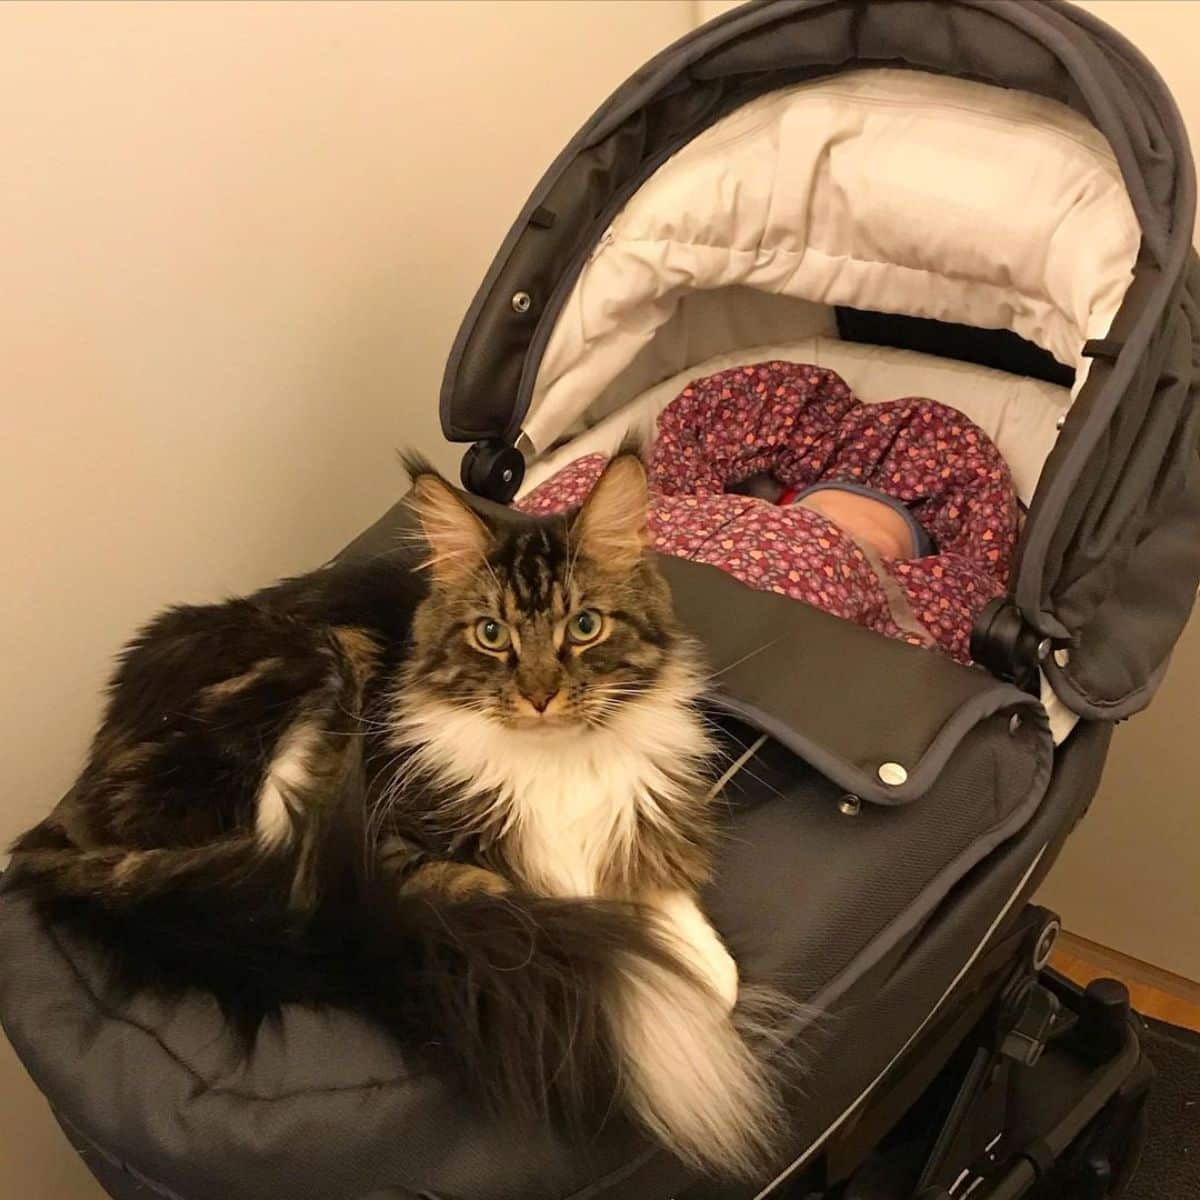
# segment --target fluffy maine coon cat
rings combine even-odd
[[[428,548],[424,578],[392,561],[336,566],[225,604],[172,609],[150,624],[124,653],[85,770],[58,809],[15,843],[11,885],[28,891],[48,914],[104,947],[124,988],[209,989],[247,1037],[285,1002],[349,1006],[382,1022],[417,1053],[427,1053],[505,1113],[585,1127],[601,1117],[613,1095],[682,1159],[708,1171],[747,1174],[761,1167],[779,1123],[773,1079],[734,1025],[737,969],[695,901],[710,864],[711,806],[703,769],[711,748],[696,703],[701,681],[695,649],[674,622],[668,589],[646,549],[646,478],[639,456],[626,450],[612,461],[580,511],[568,517],[480,516],[428,465],[411,459],[412,502]]]

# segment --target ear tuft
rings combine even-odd
[[[424,457],[412,451],[401,451],[401,462],[412,480],[412,489],[407,500],[416,513],[429,548],[429,555],[421,565],[421,569],[428,569],[439,583],[450,584],[460,582],[476,570],[485,559],[492,542],[492,535],[482,520],[462,497]]]
[[[402,467],[408,476],[411,484],[415,484],[420,476],[431,475],[440,479],[444,478],[425,456],[414,448],[409,447],[400,449],[396,452]]]
[[[623,447],[605,468],[573,522],[572,532],[578,539],[581,552],[603,566],[618,570],[629,570],[642,558],[649,543],[647,522],[649,498],[647,475],[640,453],[631,447]]]

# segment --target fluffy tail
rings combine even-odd
[[[615,1094],[648,1131],[686,1162],[706,1172],[753,1177],[767,1163],[779,1124],[773,1073],[740,1034],[725,1002],[692,972],[669,931],[644,911],[618,903],[480,894],[453,901],[398,895],[380,875],[340,892],[328,874],[318,908],[300,916],[287,905],[292,869],[246,836],[195,849],[81,850],[60,843],[44,826],[15,850],[12,885],[35,894],[53,914],[108,948],[125,987],[179,991],[198,986],[212,991],[240,1030],[248,1034],[284,1003],[329,1004],[364,1012],[392,1030],[408,1047],[429,1049],[498,1110],[533,1121],[563,1119],[577,1131],[594,1127]]]
[[[624,1091],[628,1105],[649,1131],[684,1161],[703,1171],[755,1179],[770,1165],[785,1127],[779,1094],[785,1056],[769,1057],[766,1052],[782,1027],[783,1010],[773,1007],[767,1021],[759,1021],[755,1002],[735,1015],[712,988],[672,962],[665,969],[658,962],[642,956],[619,959],[617,985],[609,1000],[609,1014],[620,1055]],[[751,1037],[743,1036],[743,1014]]]
[[[576,1130],[592,1129],[614,1092],[648,1131],[683,1160],[705,1172],[754,1177],[769,1161],[781,1127],[775,1074],[742,1037],[725,1002],[686,965],[673,936],[646,912],[624,905],[593,901],[482,896],[464,904],[425,906],[406,915],[406,927],[422,944],[420,997],[425,1019],[438,1024],[467,1079],[483,1081],[495,1101],[528,1117],[565,1116]]]
[[[178,892],[220,894],[222,890],[234,888],[261,865],[262,854],[253,837],[234,837],[193,848],[163,848],[141,849],[124,847],[76,848],[51,827],[40,826],[13,845],[13,887],[31,892],[45,900],[94,899],[114,911],[135,910],[146,902]]]
[[[176,996],[196,987],[216,996],[228,1018],[249,1043],[264,1018],[277,1012],[283,1001],[304,999],[309,918],[288,905],[296,865],[266,854],[254,836],[235,836],[199,846],[134,849],[122,847],[76,848],[51,820],[34,828],[17,841],[3,888],[28,895],[46,916],[103,952],[110,969],[110,985],[119,996],[147,989]]]

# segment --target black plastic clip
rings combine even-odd
[[[1062,1003],[1054,993],[1036,984],[1028,991],[1019,1017],[1006,1034],[1001,1045],[1001,1054],[1024,1066],[1036,1066],[1047,1045],[1063,1032],[1075,1024],[1074,1015],[1065,1011]]]
[[[990,602],[975,621],[972,631],[970,649],[973,660],[986,668],[997,677],[1011,683],[1034,695],[1040,695],[1039,660],[1039,645],[1042,639],[1024,620],[1023,616],[1009,598],[999,597]]]

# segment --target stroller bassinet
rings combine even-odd
[[[777,0],[736,9],[661,53],[607,101],[554,163],[515,223],[469,310],[445,371],[441,419],[448,439],[469,443],[462,481],[483,503],[506,502],[568,460],[646,426],[688,379],[736,363],[774,357],[831,366],[867,401],[920,392],[964,409],[1006,454],[1028,513],[1010,592],[979,618],[970,669],[683,560],[663,560],[683,620],[706,642],[732,759],[725,781],[730,827],[707,906],[749,977],[781,981],[825,1014],[805,1040],[808,1077],[795,1101],[791,1148],[774,1178],[741,1187],[699,1180],[615,1119],[592,1147],[570,1150],[552,1137],[518,1141],[435,1078],[411,1075],[398,1048],[354,1015],[293,1010],[242,1059],[210,1003],[115,1002],[91,957],[12,896],[0,897],[0,1018],[71,1141],[112,1196],[205,1200],[495,1200],[795,1196],[867,1198],[1118,1195],[1134,1153],[1147,1068],[1119,985],[1077,992],[1044,968],[1057,921],[1028,902],[1096,788],[1113,724],[1149,702],[1192,605],[1200,570],[1200,453],[1193,167],[1179,117],[1160,79],[1133,48],[1091,16],[1063,4],[946,0]],[[347,548],[345,557],[399,552],[400,504]]]

